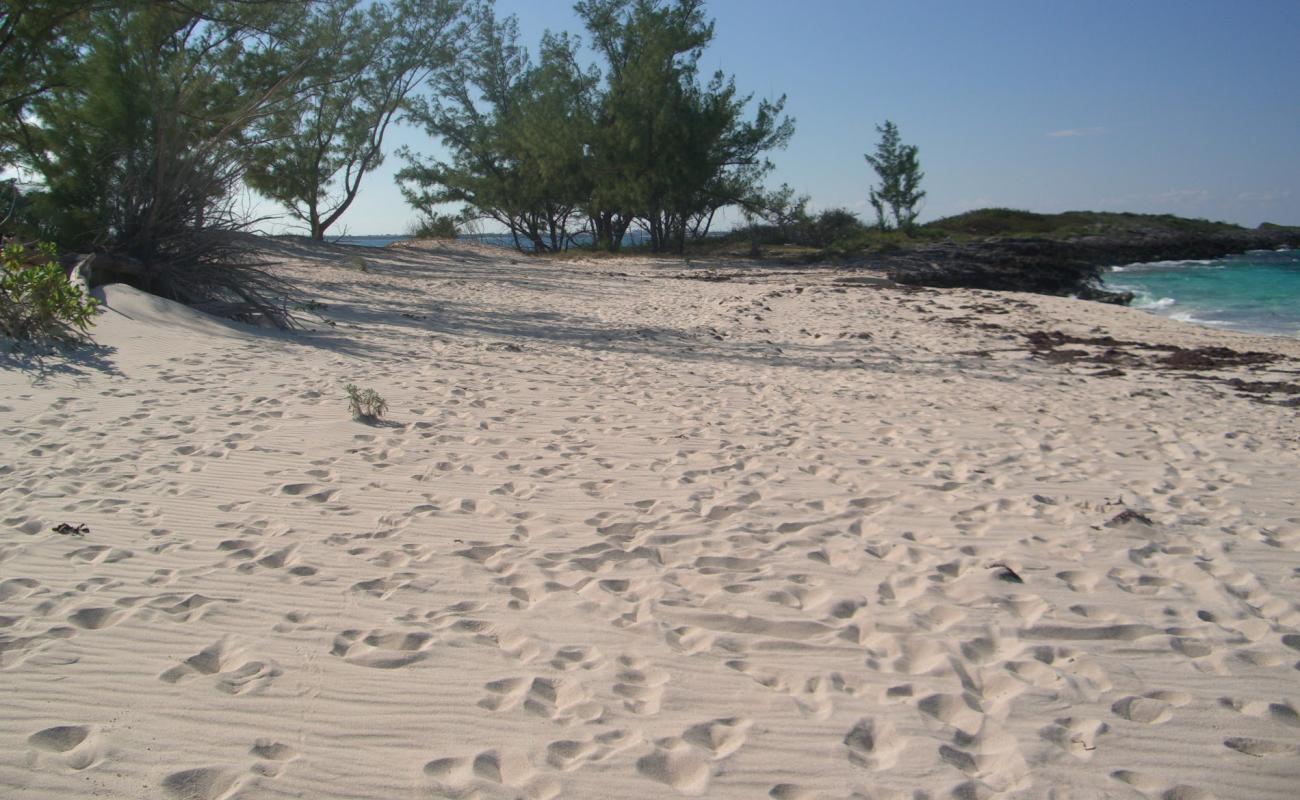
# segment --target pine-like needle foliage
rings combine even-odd
[[[918,214],[917,205],[927,194],[919,188],[924,173],[920,171],[917,146],[902,144],[897,125],[887,120],[882,126],[876,126],[881,137],[874,155],[868,153],[864,157],[876,172],[880,180],[880,186],[871,188],[869,200],[877,215],[877,226],[883,231],[893,227],[910,232]]]
[[[289,34],[294,38],[285,44],[279,56],[287,69],[301,64],[291,99],[257,124],[261,143],[254,147],[247,182],[259,193],[285,206],[293,217],[305,224],[312,238],[320,240],[356,200],[363,177],[382,164],[384,136],[397,115],[408,107],[408,99],[435,73],[453,62],[463,33],[462,0],[408,0],[363,5],[359,0],[326,0]]]

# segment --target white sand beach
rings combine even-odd
[[[266,251],[313,303],[306,332],[278,333],[226,322],[117,284],[107,287],[93,347],[66,359],[5,357],[0,379],[0,794],[4,798],[731,798],[1296,798],[1300,785],[1300,424],[1286,392],[1250,393],[1252,382],[1297,383],[1300,341],[1202,329],[1124,308],[1062,298],[961,290],[905,290],[844,271],[625,259],[545,261],[482,246],[410,245],[372,251],[277,240]],[[1155,345],[1274,353],[1255,364],[1164,370]],[[350,418],[344,384],[378,390],[390,409],[377,425]],[[1066,333],[1036,355],[1027,332]]]

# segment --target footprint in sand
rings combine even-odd
[[[37,592],[41,584],[37,580],[29,578],[13,578],[0,581],[0,602],[14,600],[22,600]]]
[[[562,771],[571,771],[595,759],[602,749],[594,740],[558,740],[550,743],[547,747],[546,761],[551,766]]]
[[[612,691],[622,699],[624,708],[634,714],[641,715],[651,715],[659,712],[665,687],[672,675],[665,670],[652,666],[647,659],[629,656],[619,658],[621,670],[617,675]]]
[[[1108,725],[1096,719],[1080,719],[1068,717],[1057,719],[1054,724],[1039,731],[1042,738],[1056,745],[1066,752],[1082,760],[1090,759],[1097,746],[1096,739],[1110,730]]]
[[[556,740],[547,746],[547,763],[553,767],[562,771],[570,771],[588,763],[600,762],[639,744],[642,740],[641,732],[628,729],[616,729],[601,733],[589,738]]]
[[[503,786],[516,790],[510,795],[538,800],[557,797],[561,791],[558,781],[548,776],[536,777],[536,770],[528,758],[518,751],[491,749],[469,757],[445,757],[433,759],[424,765],[423,771],[433,782],[437,791],[448,797],[477,797],[479,788],[485,790],[492,796],[500,796]]]
[[[275,624],[272,629],[279,633],[286,633],[298,631],[308,631],[321,630],[324,626],[316,623],[313,616],[309,611],[294,610],[285,613],[281,621]]]
[[[102,761],[102,749],[94,729],[86,725],[64,725],[47,728],[30,735],[27,740],[28,745],[38,752],[54,757],[68,768],[81,771]]]
[[[770,671],[754,665],[745,659],[735,659],[724,662],[726,666],[747,676],[756,683],[766,688],[777,692],[789,694],[793,692],[792,685],[792,678],[784,673]]]
[[[78,610],[69,615],[67,621],[79,628],[87,630],[97,630],[110,627],[119,623],[128,615],[127,611],[121,609],[108,607],[87,607]]]
[[[748,732],[754,723],[751,719],[744,717],[730,717],[713,720],[695,725],[685,731],[682,735],[683,740],[708,753],[709,757],[716,760],[725,758],[736,752],[745,744]]]
[[[229,637],[225,637],[159,675],[159,679],[166,683],[177,684],[204,676],[214,677],[216,688],[228,694],[242,694],[249,691],[260,691],[282,674],[282,670],[274,663],[255,660],[245,660],[245,651]]]
[[[316,503],[325,503],[334,499],[339,493],[339,489],[313,483],[293,483],[281,485],[268,493]]]
[[[422,581],[418,573],[410,572],[395,572],[388,575],[357,582],[350,587],[352,591],[366,594],[386,601],[395,593],[403,589],[422,590],[431,587],[434,583],[426,579]]]
[[[598,703],[591,701],[590,694],[584,686],[575,680],[563,677],[535,677],[530,683],[523,701],[523,707],[530,712],[563,726],[599,720],[605,713],[604,707]]]
[[[1264,701],[1244,701],[1226,697],[1219,700],[1220,705],[1237,711],[1248,716],[1257,717],[1269,716],[1275,721],[1288,726],[1300,728],[1300,713],[1290,701],[1285,701],[1274,703],[1268,703]]]
[[[536,640],[517,630],[506,628],[502,629],[483,621],[471,619],[459,619],[452,625],[452,629],[460,632],[473,633],[477,641],[495,646],[506,655],[522,663],[529,663],[541,655],[542,647]]]
[[[480,707],[493,711],[507,711],[517,707],[527,695],[532,682],[532,678],[524,677],[514,677],[487,682],[483,687],[488,695],[477,703]]]
[[[29,535],[34,535],[40,533],[45,527],[41,519],[36,517],[18,516],[3,519],[3,524],[7,526]]]
[[[224,604],[231,604],[241,602],[234,598],[214,598],[199,594],[191,594],[187,596],[176,594],[166,594],[152,599],[147,603],[148,607],[161,612],[174,621],[181,622],[191,622],[199,619],[206,615],[212,609]]]
[[[883,719],[867,717],[860,719],[845,736],[843,742],[846,748],[848,757],[851,762],[866,769],[883,770],[892,767],[897,761],[898,756],[907,743],[907,738],[899,734],[891,721]]]
[[[1158,725],[1168,721],[1172,718],[1170,704],[1162,700],[1151,697],[1141,697],[1129,696],[1116,701],[1111,708],[1112,712],[1123,719],[1149,725]]]
[[[981,781],[996,791],[1006,791],[1017,787],[1030,775],[1016,738],[986,717],[973,735],[960,730],[954,735],[952,746],[942,745],[939,749],[939,755],[945,761],[968,775]]]
[[[948,693],[935,693],[918,700],[917,707],[926,716],[958,729],[973,730],[981,724],[985,717],[976,698],[967,693],[958,694]]]
[[[105,545],[90,545],[67,553],[65,557],[72,560],[95,564],[110,564],[125,560],[133,556],[134,552],[128,549],[115,548]]]
[[[168,798],[172,800],[224,800],[233,796],[243,784],[244,775],[232,769],[220,767],[202,767],[170,773],[162,782],[162,786]]]
[[[1261,758],[1283,756],[1291,757],[1300,756],[1300,744],[1293,742],[1285,742],[1243,737],[1233,737],[1225,740],[1224,745],[1231,749],[1244,754]]]
[[[6,669],[21,663],[32,655],[57,641],[70,638],[76,634],[76,629],[69,626],[55,626],[43,632],[29,636],[0,635],[0,669]]]
[[[671,737],[658,740],[654,752],[639,759],[636,764],[637,771],[646,777],[669,786],[683,794],[690,795],[702,795],[706,790],[711,774],[709,758],[705,753],[682,739]]]
[[[365,631],[355,630],[346,630],[334,638],[331,654],[342,658],[348,663],[376,669],[398,669],[426,659],[429,655],[429,650],[436,641],[435,635],[426,631],[399,631],[378,629]]]
[[[688,656],[707,651],[712,648],[715,638],[713,634],[701,628],[689,625],[682,625],[666,631],[665,638],[669,645]]]
[[[292,746],[266,738],[258,738],[250,749],[249,754],[262,760],[252,768],[255,773],[268,777],[279,777],[288,763],[298,759],[301,754]]]
[[[1111,778],[1126,784],[1150,797],[1158,797],[1162,800],[1216,800],[1215,795],[1201,787],[1180,784],[1170,787],[1158,777],[1137,771],[1120,769],[1111,773]]]
[[[152,586],[165,586],[175,581],[177,574],[177,570],[168,568],[161,568],[154,571],[149,577],[144,580],[146,584]]]
[[[570,671],[578,669],[589,671],[600,669],[608,662],[599,649],[593,646],[571,646],[558,649],[550,663],[553,668],[563,671]]]

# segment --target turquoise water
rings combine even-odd
[[[1164,262],[1113,267],[1104,278],[1105,288],[1132,291],[1136,296],[1132,306],[1178,320],[1222,328],[1295,337],[1300,335],[1300,250],[1257,251],[1215,260]]]

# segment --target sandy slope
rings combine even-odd
[[[1187,346],[1217,344],[1286,354],[1267,369],[1203,374],[1294,381],[1300,343],[1199,330],[1128,310],[1053,298],[845,286],[834,273],[764,271],[722,282],[674,279],[682,265],[619,261],[546,265],[490,250],[398,249],[376,254],[363,275],[336,250],[281,243],[271,250],[334,324],[296,335],[264,334],[111,286],[96,336],[102,346],[71,361],[6,359],[0,393],[0,796],[11,798],[775,797],[1294,798],[1300,782],[1300,451],[1296,409],[1254,402],[1221,382],[1136,366],[1103,378],[1098,365],[1032,357],[1022,333],[1037,329]],[[388,398],[391,421],[371,427],[348,418],[340,387],[351,380]],[[88,524],[84,538],[51,532],[57,522]],[[1106,526],[1127,508],[1150,518]]]

